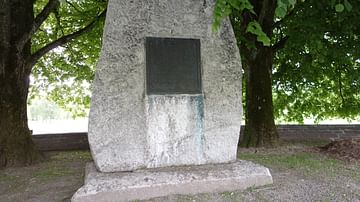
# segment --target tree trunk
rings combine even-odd
[[[240,146],[250,147],[269,146],[276,146],[278,142],[279,138],[274,121],[273,109],[272,90],[271,78],[273,54],[270,47],[263,47],[258,49],[258,54],[254,59],[248,58],[248,71],[246,77],[246,119],[244,135],[242,137],[240,141]]]
[[[256,37],[246,31],[248,23],[255,19],[257,20],[268,37],[272,37],[274,17],[277,1],[275,0],[256,1],[252,1],[256,15],[249,13],[243,15],[242,18],[239,30],[240,37],[245,37],[246,41],[254,45],[252,47],[245,43],[241,43],[240,47],[242,58],[242,62],[244,66],[245,74],[244,73],[246,88],[245,122],[245,127],[243,135],[240,140],[239,145],[246,147],[276,146],[278,144],[279,138],[274,121],[272,90],[272,83],[271,79],[273,60],[273,51],[272,47],[268,47],[257,41]]]
[[[27,98],[29,86],[29,79],[31,68],[26,62],[31,54],[31,45],[29,40],[25,46],[19,50],[18,43],[23,34],[29,30],[34,19],[33,10],[33,0],[1,0],[0,13],[0,22],[1,26],[0,37],[0,48],[1,52],[0,57],[0,167],[11,166],[26,165],[32,163],[39,156],[34,146],[28,126],[27,117]]]
[[[27,123],[27,103],[28,83],[29,75],[26,73],[11,73],[15,75],[7,75],[6,78],[2,78],[0,83],[1,87],[0,94],[1,99],[0,108],[0,129],[1,127],[0,136],[0,167],[9,166],[26,165],[32,163],[36,159],[38,154],[35,149]]]

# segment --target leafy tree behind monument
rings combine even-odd
[[[1,26],[0,33],[0,111],[0,167],[8,166],[29,164],[39,156],[32,141],[27,121],[27,100],[29,89],[29,80],[35,64],[48,52],[90,31],[95,27],[99,25],[98,21],[104,17],[106,2],[94,1],[84,1],[80,2],[64,1],[61,3],[57,0],[42,1],[26,0],[2,0],[0,6],[0,22]],[[43,71],[47,71],[49,75],[56,75],[56,73],[45,59],[41,61],[44,67]],[[80,66],[78,70],[73,70],[73,72],[80,72],[84,71],[88,74],[90,70],[83,70]],[[71,48],[78,49],[79,45],[75,43]],[[84,43],[92,38],[88,36],[87,40],[80,40]],[[78,67],[71,67],[75,69]]]
[[[283,117],[283,120],[290,121],[303,122],[305,117],[312,117],[317,120],[322,120],[329,117],[336,117],[346,119],[354,119],[359,118],[360,101],[359,97],[360,93],[359,89],[360,85],[360,51],[358,50],[360,45],[360,27],[359,23],[360,17],[360,1],[339,1],[344,4],[341,12],[336,12],[336,8],[339,6],[338,2],[332,4],[331,1],[312,1],[302,4],[287,18],[282,23],[278,29],[281,30],[281,34],[289,36],[284,48],[278,51],[274,59],[273,87],[275,96],[274,103],[276,117]]]
[[[289,121],[303,122],[304,118],[313,117],[319,120],[330,117],[354,118],[359,115],[359,52],[356,47],[359,42],[359,26],[357,22],[359,18],[359,1],[295,0],[266,0],[262,1],[240,0],[218,0],[215,15],[216,23],[220,23],[222,16],[231,15],[234,29],[237,35],[245,75],[245,113],[246,119],[244,135],[239,142],[244,146],[274,146],[278,143],[279,137],[274,124],[274,110],[278,118]],[[275,109],[273,109],[272,86],[273,80],[275,91]]]

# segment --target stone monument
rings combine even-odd
[[[93,93],[89,121],[88,137],[94,164],[89,164],[86,169],[85,184],[73,197],[72,201],[123,201],[148,198],[172,194],[181,194],[232,190],[273,183],[268,169],[245,161],[236,161],[236,157],[242,112],[241,101],[241,68],[240,57],[233,31],[228,19],[222,24],[218,33],[212,31],[213,8],[214,0],[109,0],[101,53],[93,86]]]

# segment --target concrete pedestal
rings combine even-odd
[[[119,202],[119,201],[142,200],[157,197],[175,194],[191,194],[229,191],[245,189],[251,187],[267,185],[272,183],[272,177],[268,169],[262,166],[246,161],[237,161],[233,163],[208,165],[173,167],[149,169],[130,172],[102,173],[97,171],[93,163],[88,164],[86,168],[85,185],[76,192],[72,199],[73,202],[78,202],[83,201],[90,202],[94,201],[98,202],[105,201],[109,202],[114,201]]]

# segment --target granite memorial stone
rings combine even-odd
[[[195,165],[214,163],[225,163],[235,161],[242,113],[241,98],[241,68],[240,57],[233,31],[230,23],[227,19],[216,34],[212,29],[213,9],[214,1],[195,0],[115,1],[110,0],[106,18],[101,55],[97,66],[93,88],[89,121],[88,137],[93,158],[97,169],[102,172],[130,171],[142,168],[151,168],[168,166]]]

